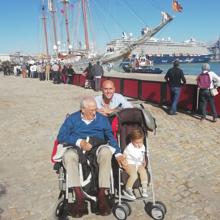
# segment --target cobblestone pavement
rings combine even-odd
[[[98,93],[75,86],[65,85],[54,85],[50,82],[41,82],[36,79],[23,79],[12,76],[4,77],[0,75],[0,138],[1,142],[0,149],[1,154],[0,167],[0,220],[52,220],[54,207],[59,193],[57,176],[52,169],[50,158],[53,142],[66,113],[74,111],[78,109],[80,97],[87,94],[97,95]],[[168,116],[163,108],[144,103],[145,107],[151,111],[157,121],[158,128],[156,134],[150,133],[148,139],[150,150],[150,157],[152,164],[156,199],[166,204],[167,209],[166,220],[220,220],[220,142],[219,138],[220,132],[220,119],[216,124],[208,120],[200,122],[197,117],[186,113],[179,113],[175,116]],[[131,202],[132,212],[128,219],[145,220],[152,219],[145,213],[143,201]],[[89,215],[82,218],[86,220],[101,219],[111,220],[116,218],[112,215],[105,218],[93,215]]]

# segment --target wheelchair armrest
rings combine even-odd
[[[57,171],[55,172],[58,173],[60,168],[63,166],[62,163],[63,162],[56,162],[53,167],[53,170]]]

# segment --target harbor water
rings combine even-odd
[[[185,63],[181,64],[180,62],[180,67],[183,71],[185,75],[197,75],[201,73],[201,69],[202,63]],[[220,62],[210,62],[209,64],[211,68],[211,70],[220,76]],[[158,67],[162,69],[164,74],[166,73],[168,69],[172,67],[172,64],[163,64],[159,65],[154,65],[154,67]]]
[[[180,63],[180,67],[183,71],[185,75],[197,75],[201,73],[201,69],[202,63]],[[212,71],[216,73],[216,74],[220,76],[220,62],[211,62],[209,63]],[[163,70],[162,74],[166,74],[167,70],[172,67],[172,64],[163,64],[159,65],[154,65],[154,67],[157,67]],[[117,67],[114,68],[114,69],[121,72],[124,72],[121,68]]]

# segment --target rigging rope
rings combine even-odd
[[[126,0],[121,1],[126,5],[126,6],[136,17],[137,18],[141,21],[141,24],[142,22],[145,26],[145,21],[139,16],[138,15],[133,8],[132,6],[131,8],[131,4],[130,6]]]
[[[147,2],[154,8],[160,12],[164,11],[164,8],[161,7],[161,3],[160,3],[156,0],[144,0]],[[165,31],[163,28],[162,31],[161,29],[159,33],[156,34],[162,36],[164,31]],[[168,24],[167,25],[167,26],[171,24],[170,23]]]
[[[111,37],[111,36],[109,32],[102,21],[102,19],[98,19],[106,33],[110,41]],[[96,3],[98,2],[94,1],[93,1],[95,6],[95,3],[98,7],[98,9],[101,13],[103,18],[104,16],[105,18],[105,15],[100,8],[101,7],[97,4]],[[97,15],[96,13],[95,15]]]
[[[162,10],[163,12],[163,10],[157,0],[146,0],[144,1],[150,2],[151,6],[155,8],[156,9],[161,12]]]

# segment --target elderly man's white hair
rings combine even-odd
[[[204,63],[203,65],[202,63],[202,71],[210,71],[210,65],[208,63]]]
[[[89,105],[88,104],[92,103],[96,104],[95,98],[91,96],[86,96],[82,98],[80,102],[80,109],[85,108]]]

